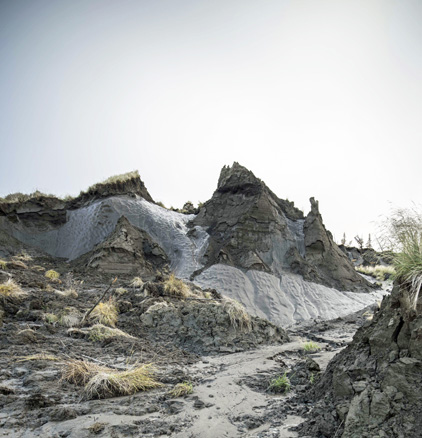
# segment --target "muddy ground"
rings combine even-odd
[[[110,279],[100,275],[84,275],[84,284],[76,273],[71,281],[77,285],[78,297],[61,296],[55,290],[63,290],[65,285],[46,279],[43,271],[34,268],[35,262],[28,262],[26,268],[10,265],[0,273],[2,282],[11,275],[30,296],[19,302],[3,302],[4,315],[0,335],[0,436],[20,437],[60,437],[79,438],[92,436],[105,437],[192,437],[205,438],[226,437],[285,438],[298,436],[297,427],[314,407],[307,395],[332,357],[350,342],[358,327],[365,323],[368,313],[364,316],[365,310],[345,318],[327,322],[315,321],[291,327],[287,334],[271,332],[275,344],[252,346],[273,328],[266,326],[259,336],[242,338],[245,350],[230,354],[212,351],[207,354],[197,354],[187,350],[180,342],[153,342],[143,331],[135,332],[133,322],[123,316],[117,327],[127,331],[132,337],[118,337],[97,342],[56,322],[47,321],[44,316],[49,313],[59,314],[65,308],[73,307],[84,313],[102,295]],[[86,400],[82,388],[62,380],[62,370],[69,359],[86,360],[120,370],[142,363],[153,363],[156,368],[156,377],[164,386],[147,392],[99,400]],[[277,394],[269,391],[270,382],[285,373],[290,378],[291,388],[289,392]],[[186,397],[170,398],[169,391],[180,382],[192,382],[194,392]],[[128,307],[140,292],[127,286],[130,281],[122,278],[113,287],[126,286],[128,291],[120,306]],[[47,269],[54,268],[65,274],[68,267],[52,260],[36,260]],[[308,354],[304,350],[304,343],[309,340],[316,342],[321,350]],[[31,355],[49,354],[56,359],[30,359]]]

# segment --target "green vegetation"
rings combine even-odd
[[[401,287],[401,289],[407,293],[410,307],[416,310],[420,293],[422,286],[422,213],[414,209],[396,209],[391,216],[383,223],[383,239],[382,243],[392,250],[396,252],[393,263],[396,272],[395,276]]]
[[[250,331],[252,327],[251,318],[242,304],[235,300],[224,296],[224,299],[222,303],[224,311],[229,315],[231,325],[235,328],[245,329],[246,331]]]
[[[305,343],[304,342],[303,347],[304,351],[308,353],[312,353],[317,352],[321,350],[321,347],[316,343],[312,341],[310,341]]]
[[[52,313],[46,313],[44,314],[43,315],[43,319],[46,323],[50,324],[54,324],[54,323],[58,322],[59,319],[58,316]]]
[[[279,394],[280,393],[286,393],[290,391],[291,387],[290,379],[288,378],[287,373],[286,371],[283,375],[278,377],[271,380],[267,389],[267,391]]]
[[[170,295],[172,295],[184,298],[188,297],[191,293],[189,287],[181,280],[177,278],[176,278],[174,273],[172,273],[169,277],[164,283],[164,291]]]
[[[184,397],[192,393],[193,393],[193,387],[192,383],[188,382],[184,382],[178,384],[168,393],[170,397],[174,398],[183,397]]]
[[[37,190],[35,192],[28,194],[24,194],[19,192],[13,193],[8,195],[3,198],[0,198],[0,202],[3,203],[19,203],[27,201],[33,199],[38,199],[44,197],[54,197],[54,195],[48,194],[43,193]]]
[[[114,300],[111,297],[108,302],[100,302],[93,310],[90,315],[90,319],[94,321],[99,324],[107,325],[108,326],[115,327],[118,319],[118,311]]]
[[[127,293],[127,289],[120,287],[118,288],[116,288],[115,293],[120,296],[125,294]]]
[[[7,262],[5,260],[1,259],[0,260],[0,268],[2,269],[6,269],[7,267]]]
[[[393,266],[376,265],[377,266],[357,266],[356,269],[359,272],[363,274],[369,275],[375,278],[380,281],[384,281],[394,276],[395,272],[395,270]]]
[[[48,270],[45,274],[45,277],[53,281],[55,281],[59,279],[60,275],[57,271],[50,269],[52,270]]]

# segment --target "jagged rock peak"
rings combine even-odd
[[[264,183],[253,174],[253,172],[242,166],[238,162],[234,162],[232,166],[224,166],[221,171],[218,183],[217,191],[222,192],[236,192],[241,191],[246,188],[253,188],[251,187],[259,188],[264,186]]]

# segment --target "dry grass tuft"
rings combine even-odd
[[[59,317],[58,323],[62,326],[67,327],[72,327],[77,326],[80,324],[82,317],[80,313],[76,308],[72,307],[65,307],[62,311]]]
[[[395,270],[393,266],[376,265],[377,266],[357,266],[355,269],[359,272],[363,274],[369,275],[375,278],[380,281],[384,281],[394,276],[395,272]]]
[[[55,290],[55,293],[59,296],[67,298],[74,298],[74,299],[78,298],[78,294],[76,290],[73,288],[68,288],[63,291]]]
[[[61,360],[57,356],[51,355],[44,353],[38,353],[40,354],[36,354],[25,356],[18,356],[16,362],[34,361],[36,360],[55,361],[59,361]]]
[[[235,300],[225,296],[222,302],[223,308],[228,315],[230,319],[231,325],[235,328],[246,329],[244,330],[249,331],[252,329],[252,325],[251,318],[242,304]]]
[[[139,288],[143,286],[144,284],[143,279],[142,281],[141,277],[134,277],[131,282],[130,285],[133,287]]]
[[[193,393],[193,387],[192,383],[188,382],[184,382],[176,385],[175,386],[168,394],[169,396],[173,398],[184,397],[188,395]]]
[[[15,268],[22,269],[28,269],[28,267],[24,262],[20,260],[15,260],[13,259],[8,262],[8,266]]]
[[[52,313],[46,313],[44,314],[43,315],[43,319],[46,323],[50,324],[54,324],[54,323],[58,322],[59,319],[58,316]]]
[[[7,261],[6,261],[2,259],[0,259],[0,269],[6,269],[7,267]]]
[[[90,362],[82,360],[68,360],[62,369],[62,379],[74,384],[79,385],[86,385],[92,377],[96,375],[101,372],[113,372],[113,370],[107,367],[103,366]]]
[[[53,281],[55,281],[59,279],[60,275],[57,271],[50,269],[52,270],[48,270],[45,274],[45,277]]]
[[[31,268],[31,269],[36,271],[39,272],[43,272],[47,269],[45,267],[38,265],[33,265]]]
[[[125,294],[127,293],[127,289],[120,287],[115,289],[115,293],[120,296]]]
[[[118,319],[118,311],[114,300],[111,297],[108,302],[101,302],[94,308],[89,317],[93,321],[99,324],[107,325],[115,328],[116,323]]]
[[[95,342],[113,338],[122,337],[134,339],[134,337],[123,331],[119,329],[115,328],[111,328],[101,324],[96,324],[90,328],[89,328],[88,332],[88,336],[89,340]]]
[[[28,293],[22,290],[20,286],[12,279],[8,279],[7,281],[2,284],[0,284],[0,296],[1,296],[8,299],[15,300],[21,300],[28,296]]]
[[[24,251],[19,254],[11,258],[16,261],[28,262],[33,260],[32,256],[31,256]]]
[[[169,294],[172,295],[179,297],[185,298],[191,295],[189,287],[180,279],[176,278],[174,273],[172,273],[169,277],[164,283],[164,291]]]
[[[133,171],[122,174],[112,176],[103,181],[99,183],[97,183],[89,187],[85,192],[81,191],[80,196],[85,194],[86,193],[90,193],[95,192],[101,189],[103,186],[113,184],[124,183],[122,182],[128,181],[132,179],[140,178],[139,172],[137,170]]]
[[[124,371],[103,371],[98,373],[91,378],[85,386],[84,390],[85,394],[88,399],[97,398],[105,398],[126,395],[131,395],[137,392],[157,388],[163,385],[154,379],[155,370],[151,364],[144,364],[130,370]]]

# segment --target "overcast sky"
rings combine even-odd
[[[375,220],[389,211],[389,203],[400,207],[421,202],[422,175],[421,88],[422,1],[401,0],[293,0],[183,0],[100,0],[39,1],[0,0],[0,195],[18,191],[29,193],[37,189],[59,195],[74,194],[111,175],[137,169],[154,199],[178,207],[188,200],[195,202],[208,200],[216,187],[221,166],[237,161],[251,170],[281,198],[288,198],[308,213],[310,195],[318,199],[325,224],[339,241],[345,230],[347,237],[373,232]]]

